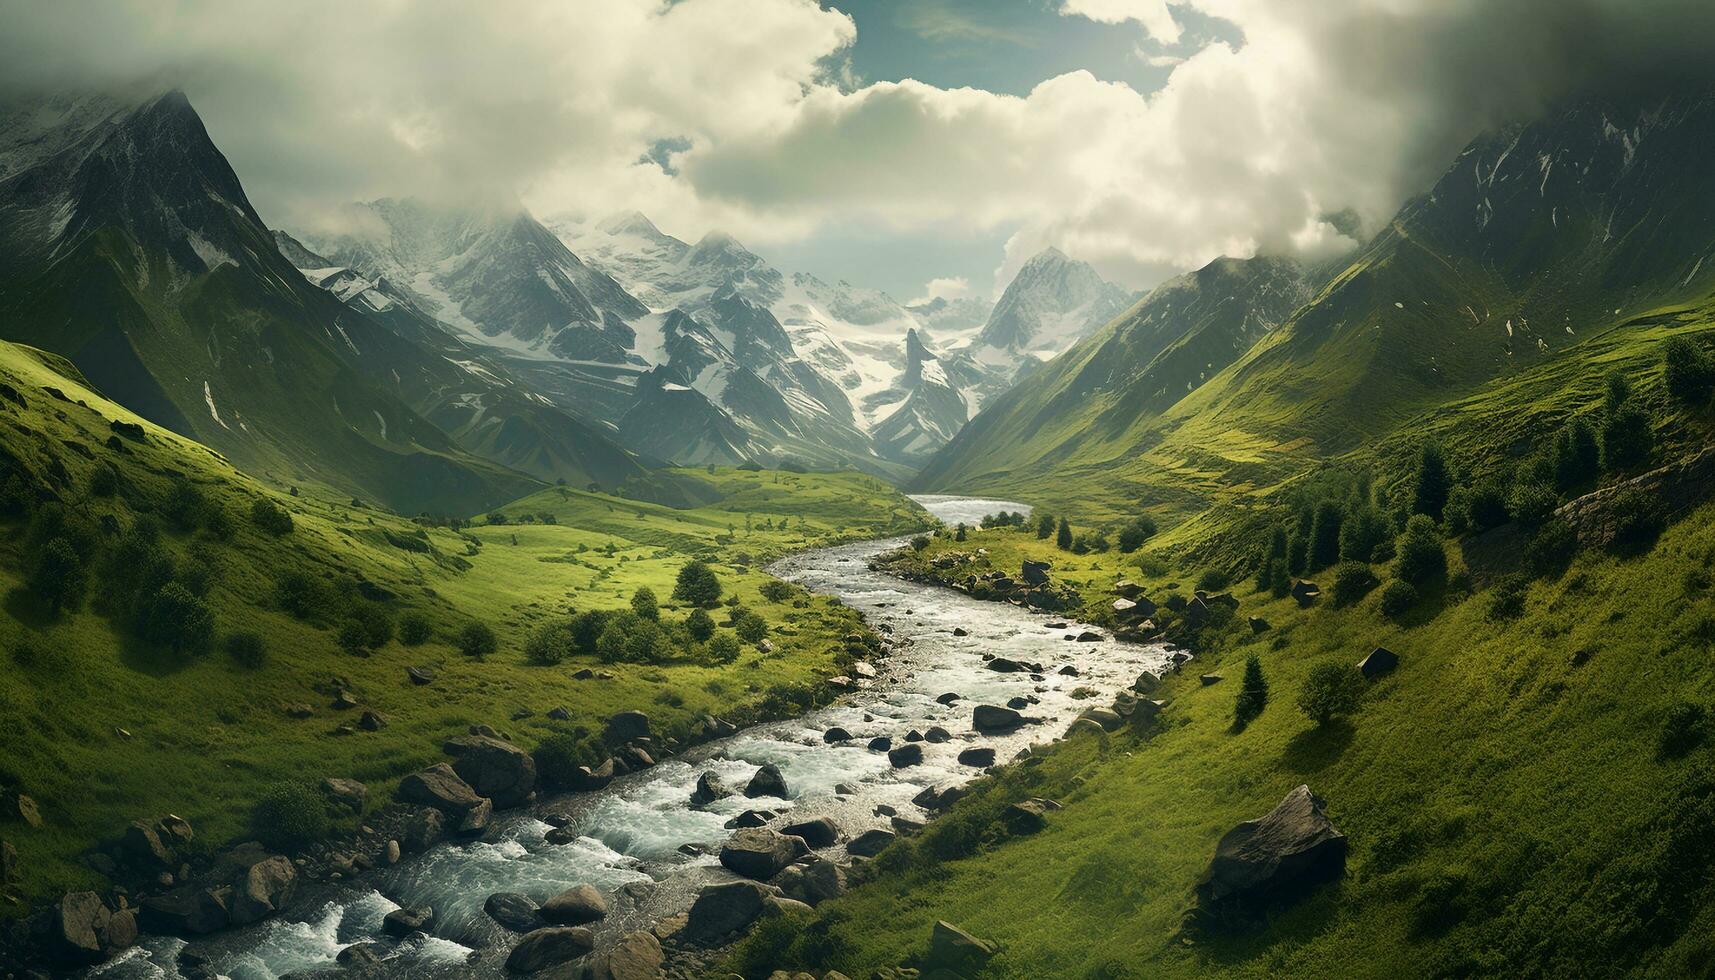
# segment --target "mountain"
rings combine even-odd
[[[1715,176],[1703,164],[1703,150],[1715,134],[1715,97],[1699,93],[1645,101],[1580,102],[1474,139],[1426,194],[1410,202],[1338,272],[1308,276],[1316,294],[1239,358],[1185,394],[1173,386],[1197,382],[1186,364],[1128,399],[1083,399],[1080,386],[1096,385],[1115,370],[1104,358],[1125,358],[1117,374],[1139,378],[1158,355],[1152,346],[1100,350],[1115,338],[1107,331],[1076,348],[1051,370],[1025,380],[925,468],[916,485],[925,489],[977,489],[998,482],[1048,487],[1105,508],[1147,493],[1191,509],[1246,485],[1267,485],[1293,471],[1302,459],[1346,452],[1475,387],[1559,356],[1655,307],[1708,294],[1715,275]],[[1302,288],[1287,278],[1254,300],[1257,326],[1280,317]]]
[[[1131,300],[1126,291],[1102,279],[1090,264],[1072,259],[1052,246],[1032,257],[1022,266],[1000,298],[972,345],[973,352],[990,351],[1034,355],[1044,360],[1064,350],[1123,311]]]
[[[968,420],[969,410],[965,398],[949,378],[941,362],[923,342],[916,330],[910,330],[906,342],[907,362],[896,386],[876,396],[881,417],[874,429],[874,437],[889,457],[920,463],[960,432]]]
[[[544,480],[615,487],[646,478],[646,471],[603,430],[561,409],[515,375],[497,349],[471,340],[420,309],[412,297],[382,278],[369,279],[314,252],[284,232],[274,232],[275,243],[310,283],[334,294],[364,322],[381,324],[385,331],[348,329],[359,366],[449,435],[465,450]]]
[[[437,510],[467,513],[527,492],[534,480],[470,454],[378,380],[363,349],[396,344],[388,330],[307,281],[282,254],[183,93],[173,92],[138,102],[97,96],[20,99],[0,108],[0,327],[6,337],[66,355],[103,392],[166,427],[214,447],[242,466],[283,479],[314,480],[381,500],[401,511]]]

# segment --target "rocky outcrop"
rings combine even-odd
[[[187,935],[203,935],[222,929],[229,924],[233,890],[230,886],[206,887],[195,885],[185,885],[163,894],[145,898],[141,904],[142,925],[152,933]]]
[[[1398,655],[1385,648],[1378,647],[1357,664],[1358,669],[1367,680],[1374,680],[1392,671],[1397,668],[1399,661]]]
[[[665,958],[660,942],[651,932],[639,931],[626,935],[611,947],[589,957],[577,974],[578,980],[655,980],[664,975],[662,969]]]
[[[1554,516],[1572,526],[1580,545],[1588,547],[1606,547],[1612,543],[1619,526],[1619,517],[1612,505],[1617,496],[1628,491],[1638,491],[1647,495],[1664,517],[1671,518],[1707,500],[1715,490],[1715,446],[1710,446],[1684,459],[1571,500],[1554,511]]]
[[[1348,839],[1327,818],[1322,800],[1301,784],[1266,816],[1239,824],[1220,839],[1211,865],[1196,889],[1197,919],[1206,924],[1227,923],[1250,918],[1276,903],[1297,898],[1314,886],[1337,879],[1344,873]]]
[[[648,715],[640,711],[632,710],[617,713],[609,718],[604,729],[604,738],[608,744],[616,746],[651,737],[651,727]]]
[[[682,934],[687,940],[697,943],[714,943],[733,933],[746,928],[764,914],[770,902],[782,895],[779,889],[751,881],[738,881],[705,886],[688,912]]]
[[[956,976],[966,976],[978,974],[998,950],[993,943],[980,939],[941,919],[932,928],[928,952],[922,964],[923,973],[932,975],[939,971]]]
[[[496,923],[509,930],[521,933],[527,933],[547,925],[539,913],[539,905],[525,894],[503,892],[490,895],[484,905],[484,910]]]
[[[134,915],[128,909],[113,913],[95,892],[70,892],[35,921],[35,935],[42,952],[52,964],[62,967],[80,967],[104,961],[134,944],[137,937],[137,926]]]
[[[522,805],[530,799],[534,791],[536,779],[536,766],[530,754],[508,742],[484,736],[466,736],[449,740],[444,747],[447,753],[456,757],[452,767],[455,773],[466,782],[477,795],[490,798],[495,807],[506,808]]]
[[[736,874],[758,880],[768,880],[810,849],[801,837],[783,835],[768,828],[749,828],[737,831],[722,847],[719,857],[720,863]]]
[[[441,763],[403,777],[395,796],[403,802],[432,807],[446,814],[462,819],[465,814],[480,805],[484,799],[447,764]]]
[[[822,848],[832,846],[839,839],[839,829],[831,818],[823,817],[781,827],[781,833],[800,838],[811,848]]]
[[[297,869],[289,858],[278,854],[242,866],[234,878],[228,912],[230,923],[237,925],[252,923],[281,911],[289,900],[297,882]]]
[[[691,806],[701,807],[720,799],[730,796],[733,791],[711,772],[704,772],[699,777],[695,787],[689,798]]]

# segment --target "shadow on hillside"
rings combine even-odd
[[[7,593],[4,602],[6,612],[21,624],[35,630],[42,630],[52,625],[58,618],[41,599],[22,587],[15,587]]]
[[[122,636],[120,640],[119,653],[120,662],[127,668],[157,678],[171,675],[185,668],[193,658],[190,653],[176,653],[166,647],[148,643],[131,636]]]
[[[1352,742],[1355,730],[1348,720],[1336,717],[1324,725],[1312,727],[1291,739],[1283,752],[1282,761],[1288,770],[1300,774],[1317,773],[1338,760]]]

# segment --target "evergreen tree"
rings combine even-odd
[[[961,522],[956,527],[954,538],[956,542],[963,542],[967,540],[967,527],[965,523]]]
[[[641,618],[651,621],[659,621],[660,615],[658,603],[654,592],[648,586],[640,587],[635,591],[631,600],[632,610]]]
[[[1235,705],[1235,725],[1241,728],[1260,715],[1266,706],[1268,699],[1268,685],[1263,673],[1259,657],[1254,653],[1247,656],[1243,681]]]
[[[82,558],[70,541],[63,537],[55,537],[47,543],[36,557],[27,580],[30,590],[49,605],[51,611],[56,615],[63,610],[75,610],[81,603],[87,587],[87,575]]]
[[[1552,454],[1554,484],[1560,491],[1566,492],[1594,480],[1600,472],[1600,452],[1596,432],[1586,419],[1577,419],[1570,422],[1557,433]]]
[[[1664,381],[1669,395],[1677,401],[1693,407],[1698,407],[1708,403],[1715,388],[1715,360],[1702,348],[1688,338],[1675,338],[1664,347]]]
[[[1045,512],[1039,517],[1036,533],[1037,539],[1046,539],[1055,532],[1055,519],[1049,514]]]
[[[685,564],[678,574],[673,595],[673,599],[697,606],[711,606],[719,601],[722,591],[721,586],[713,571],[705,562],[693,559]]]
[[[1056,546],[1062,550],[1069,550],[1073,544],[1073,536],[1070,524],[1066,518],[1062,517],[1059,521],[1056,536]]]
[[[1307,566],[1310,571],[1316,571],[1334,564],[1340,557],[1340,537],[1344,515],[1339,503],[1326,499],[1316,506],[1312,524],[1307,557]]]
[[[1415,586],[1420,586],[1446,575],[1446,558],[1440,533],[1433,521],[1426,515],[1412,515],[1396,547],[1395,572],[1396,577]]]
[[[686,629],[690,636],[697,642],[707,642],[714,634],[717,625],[707,611],[699,607],[692,610],[686,619]]]
[[[1442,517],[1452,485],[1452,480],[1439,444],[1427,441],[1422,448],[1413,488],[1412,513],[1427,516],[1438,522]]]

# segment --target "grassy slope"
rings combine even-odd
[[[1009,977],[1493,975],[1610,975],[1628,969],[1664,976],[1702,973],[1715,955],[1709,929],[1709,789],[1686,790],[1687,779],[1712,762],[1706,747],[1679,761],[1656,757],[1656,736],[1668,705],[1683,699],[1707,703],[1715,690],[1708,574],[1715,565],[1715,508],[1707,508],[1672,529],[1651,555],[1630,561],[1588,554],[1560,580],[1533,586],[1524,619],[1488,623],[1483,594],[1452,605],[1428,623],[1405,629],[1380,617],[1376,592],[1352,609],[1299,608],[1240,586],[1241,614],[1265,616],[1275,628],[1255,638],[1240,624],[1207,656],[1163,687],[1170,706],[1154,735],[1079,736],[1032,769],[1014,769],[923,839],[930,853],[996,800],[1043,794],[1067,804],[1044,833],[940,864],[917,860],[819,911],[840,951],[825,962],[853,976],[921,954],[933,920],[944,917],[1005,946],[994,974]],[[1348,877],[1248,937],[1190,942],[1178,930],[1195,882],[1225,829],[1268,810],[1303,781],[1327,799],[1331,817],[1352,840]],[[1319,732],[1292,705],[1308,668],[1326,658],[1352,663],[1377,644],[1401,653],[1402,668],[1373,686],[1353,721]],[[1118,554],[1069,558],[1020,531],[991,531],[973,537],[1002,568],[1031,553],[1057,558],[1056,576],[1085,586],[1092,602],[1119,576],[1143,580],[1158,597],[1172,580],[1145,576]],[[1267,712],[1242,733],[1229,730],[1244,654],[1260,654],[1273,692]],[[1419,911],[1443,906],[1420,897],[1437,880],[1461,888],[1441,921]],[[1203,688],[1196,673],[1223,672],[1226,682]],[[1674,812],[1675,800],[1696,802],[1689,813]],[[1573,665],[1576,650],[1593,654],[1584,666]]]
[[[858,626],[856,617],[830,601],[770,604],[757,591],[769,577],[751,567],[716,564],[723,582],[774,626],[774,654],[746,654],[734,667],[614,665],[610,682],[572,682],[576,659],[554,669],[527,665],[518,650],[531,627],[571,608],[618,607],[642,584],[666,599],[685,553],[714,551],[729,522],[738,525],[736,545],[759,559],[837,538],[906,531],[927,519],[912,503],[868,477],[732,472],[679,474],[712,485],[724,501],[683,512],[575,491],[549,491],[510,509],[557,512],[560,523],[427,531],[433,554],[401,550],[387,542],[419,528],[393,515],[352,508],[332,493],[309,488],[296,498],[239,473],[209,450],[144,422],[150,441],[124,457],[104,449],[110,419],[141,420],[54,370],[57,358],[0,344],[0,378],[24,394],[28,407],[5,406],[0,445],[34,468],[52,455],[70,471],[72,488],[63,494],[95,518],[110,513],[127,527],[138,509],[164,495],[168,473],[183,473],[236,518],[238,532],[229,543],[195,542],[217,554],[222,573],[211,595],[219,631],[253,628],[266,638],[270,659],[260,670],[241,669],[219,650],[185,663],[122,635],[92,610],[52,620],[19,588],[24,564],[21,523],[0,527],[0,584],[8,615],[0,617],[0,730],[7,733],[0,782],[18,785],[41,803],[47,828],[0,823],[0,831],[23,855],[23,894],[37,899],[95,877],[77,860],[84,850],[115,835],[129,820],[172,810],[188,817],[207,840],[220,841],[245,833],[250,801],[279,779],[353,775],[384,797],[399,775],[441,758],[439,741],[473,723],[493,724],[528,747],[561,725],[594,726],[614,711],[642,707],[670,732],[704,712],[741,713],[774,691],[807,685],[832,672],[840,637]],[[395,640],[365,659],[340,653],[331,628],[293,620],[273,606],[274,581],[287,568],[364,578],[396,594],[389,611],[421,610],[437,625],[436,639],[412,649]],[[338,738],[333,730],[359,713],[331,709],[334,676],[391,722],[383,731]],[[463,659],[446,639],[473,616],[490,623],[500,636],[500,652],[481,663]],[[89,498],[84,490],[94,463],[66,447],[67,439],[120,466],[130,498]],[[250,501],[263,494],[292,510],[297,530],[281,540],[263,536],[247,519]],[[403,672],[407,664],[431,665],[440,672],[432,687],[413,687]],[[314,705],[314,718],[291,720],[280,707],[296,701]],[[573,712],[571,723],[552,723],[543,715],[560,704]],[[194,536],[169,536],[169,547],[182,559]],[[790,515],[788,531],[765,530],[760,523]],[[44,384],[63,389],[71,403],[49,399]],[[519,707],[536,713],[520,723],[508,720]]]

